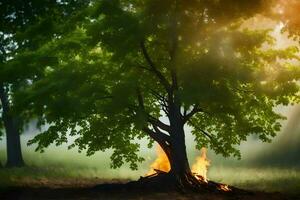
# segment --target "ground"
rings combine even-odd
[[[215,193],[205,193],[199,194],[190,192],[185,194],[176,192],[153,192],[137,190],[127,190],[121,187],[110,187],[116,185],[122,185],[130,180],[107,180],[96,178],[79,178],[66,178],[58,179],[60,178],[53,179],[43,178],[32,178],[21,179],[21,182],[8,186],[2,186],[0,190],[0,200],[48,200],[52,199],[59,200],[102,200],[124,200],[128,199],[133,200],[151,200],[160,199],[183,200],[194,200],[198,199],[205,200],[280,200],[300,200],[300,195],[296,194],[273,192],[248,191],[241,193],[230,193],[230,192],[221,194]],[[104,185],[110,189],[104,190],[98,189],[100,184],[100,187]]]
[[[149,200],[160,199],[183,200],[193,200],[195,199],[208,200],[266,200],[270,199],[279,200],[293,200],[300,199],[299,197],[291,195],[287,195],[279,193],[252,192],[245,194],[210,194],[211,193],[199,194],[193,193],[183,194],[175,192],[164,193],[160,192],[160,193],[140,191],[125,191],[120,189],[119,191],[115,190],[111,191],[100,191],[92,187],[55,188],[47,187],[36,188],[32,187],[18,187],[14,188],[6,188],[0,192],[0,200],[12,200],[16,199],[21,200],[48,200],[52,199],[63,200],[97,200],[101,199],[106,200],[122,200],[126,199],[137,200]]]
[[[236,195],[200,194],[190,194],[168,193],[144,193],[140,192],[136,193],[130,193],[125,191],[107,192],[98,192],[94,189],[82,188],[63,189],[31,188],[13,188],[0,193],[0,199],[7,200],[5,199],[11,200],[15,199],[22,200],[48,200],[52,199],[63,200],[67,200],[71,199],[76,200],[98,200],[102,199],[109,200],[122,200],[126,199],[137,200],[148,200],[161,199],[184,200],[192,200],[196,199],[207,200],[253,200],[251,199],[260,200],[265,200],[269,199],[280,200],[287,199],[285,200],[294,199],[298,199],[292,196],[288,197],[282,194],[276,193],[265,193],[257,192],[250,195]]]

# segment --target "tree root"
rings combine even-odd
[[[223,184],[210,181],[204,181],[204,179],[199,176],[189,173],[185,174],[182,176],[175,176],[169,173],[161,172],[145,177],[140,177],[140,180],[134,181],[124,184],[114,185],[120,189],[130,190],[149,191],[164,192],[173,191],[177,191],[183,193],[195,192],[208,193],[247,193],[246,191],[238,189],[234,187]],[[106,190],[109,189],[114,189],[109,187],[104,187],[104,189],[102,184],[102,189]]]
[[[176,191],[182,193],[189,193],[193,192],[198,193],[207,193],[230,194],[251,194],[250,192],[243,190],[224,184],[211,181],[204,181],[203,177],[189,173],[185,174],[182,176],[175,176],[170,173],[161,172],[161,171],[151,175],[144,177],[140,177],[140,179],[136,181],[132,181],[125,184],[105,184],[97,186],[96,188],[105,191],[117,190],[134,191],[138,191],[161,192],[172,192]]]

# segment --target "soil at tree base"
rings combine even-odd
[[[150,200],[159,199],[182,200],[194,200],[198,199],[203,200],[273,200],[300,200],[300,195],[288,195],[280,193],[274,193],[260,192],[241,190],[237,188],[231,187],[234,190],[227,192],[222,192],[204,190],[201,192],[192,191],[178,192],[178,190],[171,190],[167,191],[164,189],[157,189],[160,187],[153,188],[143,185],[143,178],[137,181],[133,181],[126,183],[118,182],[101,184],[94,186],[88,185],[85,187],[84,185],[72,187],[68,186],[68,187],[53,188],[51,184],[47,185],[43,185],[43,187],[34,187],[24,186],[5,188],[0,189],[0,200],[55,200],[53,199],[62,200],[112,200],[124,200],[128,199],[133,200]]]
[[[283,194],[277,193],[253,192],[250,194],[227,194],[205,193],[201,194],[193,193],[188,193],[184,194],[176,192],[151,192],[139,191],[114,190],[105,191],[97,190],[93,188],[70,188],[66,189],[60,188],[61,189],[45,188],[9,188],[4,191],[0,192],[0,199],[3,200],[58,200],[103,200],[124,200],[128,199],[133,200],[150,200],[159,199],[182,200],[194,200],[198,199],[203,200],[299,200],[300,198],[296,196],[288,196]]]

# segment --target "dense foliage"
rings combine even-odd
[[[63,28],[57,26],[57,23],[63,22],[63,17],[74,17],[75,10],[79,9],[84,6],[88,5],[88,1],[68,1],[67,6],[65,1],[34,1],[36,0],[28,1],[17,0],[13,1],[5,0],[0,2],[0,54],[0,85],[5,89],[11,104],[10,106],[15,106],[13,94],[29,86],[33,81],[37,80],[43,76],[43,69],[41,67],[40,63],[44,64],[49,62],[49,57],[46,55],[37,56],[34,52],[47,42],[60,34],[64,33],[68,30],[66,26]],[[31,116],[22,117],[18,118],[20,122],[32,119]],[[18,113],[13,114],[19,116],[23,110],[18,110]],[[21,124],[18,128],[22,129],[23,125]],[[36,65],[33,64],[35,61]]]
[[[88,1],[67,1],[67,5],[65,1],[38,1],[34,0],[22,1],[18,0],[14,1],[9,1],[5,0],[0,2],[0,100],[1,106],[0,117],[1,115],[0,127],[1,131],[0,138],[5,131],[6,137],[6,150],[7,156],[6,167],[19,167],[24,166],[21,149],[20,138],[20,134],[23,129],[34,116],[30,115],[26,111],[26,107],[16,110],[15,108],[18,103],[14,96],[18,91],[23,90],[33,82],[43,78],[43,69],[29,63],[47,63],[50,58],[45,55],[35,56],[34,52],[47,42],[57,36],[62,32],[66,32],[68,28],[64,26],[64,30],[53,24],[62,22],[63,17],[74,17],[74,11],[84,6],[88,5]]]

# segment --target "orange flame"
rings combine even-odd
[[[148,175],[154,174],[155,173],[155,169],[158,170],[166,172],[169,172],[170,170],[170,166],[169,161],[166,155],[160,146],[157,146],[156,151],[157,157],[153,163],[150,166],[151,169],[150,170],[147,174]]]
[[[201,156],[197,157],[196,162],[192,167],[192,171],[198,178],[204,180],[206,183],[207,181],[207,176],[208,166],[210,165],[210,161],[207,158],[207,154],[206,156],[207,150],[206,148],[202,148],[200,151],[200,155]],[[157,158],[155,160],[150,166],[150,171],[146,174],[149,175],[154,174],[157,172],[154,170],[161,170],[159,171],[169,172],[170,170],[170,166],[169,161],[166,155],[160,146],[157,146],[156,149]]]
[[[195,175],[196,178],[201,181],[208,183],[207,175],[208,169],[209,164],[210,166],[210,162],[207,158],[207,149],[203,147],[200,151],[200,155],[196,159],[196,163],[192,165],[192,171]],[[154,162],[150,165],[151,168],[147,174],[148,176],[156,173],[158,172],[154,170],[161,170],[159,171],[169,172],[170,170],[170,166],[169,161],[166,155],[163,150],[160,146],[157,146],[156,149],[157,157]],[[226,192],[231,191],[231,189],[228,185],[224,184],[219,184],[218,187],[219,190],[222,190]]]
[[[200,156],[196,158],[196,162],[192,167],[192,172],[195,173],[197,178],[202,180],[206,182],[207,182],[207,176],[208,166],[210,165],[210,161],[207,158],[207,154],[206,156],[207,150],[207,149],[203,147],[200,151]]]
[[[219,186],[219,190],[222,190],[226,192],[231,191],[231,187],[230,189],[229,186],[226,184],[220,184]]]

